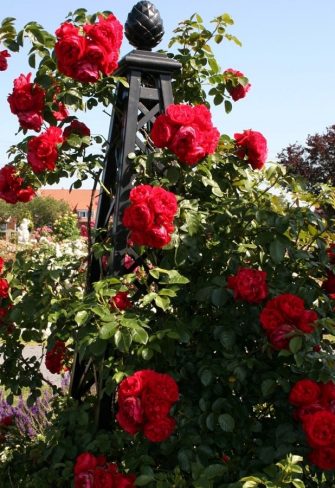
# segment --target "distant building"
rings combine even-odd
[[[88,221],[90,204],[92,192],[92,190],[86,189],[73,189],[71,192],[67,189],[42,189],[38,191],[38,196],[43,197],[49,197],[53,198],[57,200],[62,200],[68,203],[72,211],[77,213],[78,220],[80,223],[84,223]],[[92,213],[91,217],[91,221],[94,221],[96,217],[98,203],[99,191],[95,191],[93,199]]]

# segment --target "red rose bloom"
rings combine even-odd
[[[89,128],[83,123],[78,121],[79,120],[73,120],[70,124],[70,125],[65,128],[63,132],[63,137],[65,141],[71,134],[76,134],[80,136],[81,137],[90,136],[91,133]]]
[[[297,382],[291,389],[289,397],[289,400],[291,404],[298,407],[311,404],[316,403],[320,400],[321,390],[319,386],[315,381],[308,379],[304,379]]]
[[[126,310],[132,307],[132,302],[129,300],[127,291],[123,292],[119,292],[109,300],[112,307],[122,311]]]
[[[227,90],[231,96],[234,101],[238,101],[240,99],[244,98],[251,87],[251,84],[249,83],[245,86],[240,83],[236,83],[234,79],[236,77],[244,77],[243,73],[237,70],[231,69],[227,69],[223,74],[227,76]]]
[[[141,392],[144,387],[144,385],[142,377],[142,372],[140,371],[133,374],[133,375],[126,378],[121,382],[118,388],[118,393],[119,397],[138,396]]]
[[[97,461],[96,457],[92,454],[88,452],[83,452],[85,453],[81,453],[76,459],[76,462],[74,468],[74,474],[78,474],[82,472],[88,471],[95,468],[97,465]]]
[[[331,470],[335,470],[335,447],[323,447],[314,450],[310,453],[309,457],[309,461],[320,469],[326,471]]]
[[[331,264],[335,264],[335,243],[332,243],[327,250],[327,253],[329,261]]]
[[[233,290],[235,300],[244,300],[252,304],[257,304],[264,300],[268,296],[268,291],[266,281],[267,274],[266,272],[253,269],[244,268],[240,268],[236,275],[228,277],[227,286]]]
[[[45,132],[40,135],[29,140],[28,145],[28,155],[27,153],[28,162],[35,173],[39,173],[45,170],[54,170],[57,158],[58,158],[58,152],[57,145],[63,142],[62,132],[60,128],[52,126],[48,128]]]
[[[171,241],[171,233],[174,231],[173,220],[178,208],[175,195],[159,187],[152,187],[149,185],[140,185],[130,191],[130,205],[125,210],[123,216],[123,225],[131,230],[129,238],[132,243],[138,245],[146,245],[155,248],[162,248]]]
[[[2,417],[0,421],[0,426],[8,427],[9,426],[13,425],[14,419],[13,415],[9,415],[9,416]]]
[[[296,419],[302,421],[300,422],[304,422],[307,416],[311,415],[319,411],[325,410],[325,408],[319,403],[314,403],[312,404],[307,404],[298,408],[295,412],[294,415]]]
[[[251,165],[253,169],[261,169],[264,165],[266,160],[267,154],[267,142],[264,136],[259,132],[250,130],[246,130],[242,133],[235,133],[234,136],[237,146],[237,156],[242,159],[247,156],[249,164]]]
[[[113,14],[106,17],[100,15],[96,24],[84,24],[82,33],[79,28],[68,22],[62,24],[56,32],[57,40],[55,47],[55,52],[58,65],[58,69],[66,75],[84,83],[94,82],[100,79],[100,74],[109,75],[117,68],[119,51],[121,45],[123,32],[122,26]]]
[[[14,88],[12,93],[8,97],[8,101],[10,105],[11,112],[18,116],[21,127],[28,129],[32,129],[36,131],[40,131],[43,120],[42,114],[44,109],[45,101],[45,90],[37,84],[33,83],[30,81],[32,74],[30,73],[26,76],[22,74],[14,81]]]
[[[24,179],[17,176],[15,166],[7,165],[0,169],[0,198],[9,203],[14,204],[18,202],[28,202],[35,196],[35,192],[31,186],[23,187]]]
[[[66,354],[66,347],[64,341],[57,340],[53,348],[46,353],[45,362],[46,368],[53,374],[57,374],[61,373],[61,372],[64,367],[65,358]]]
[[[190,165],[194,165],[209,154],[212,154],[216,150],[220,135],[217,129],[213,127],[210,113],[205,105],[199,105],[194,107],[184,104],[171,104],[167,109],[165,114],[158,116],[152,128],[151,135],[152,141],[156,146],[161,148],[166,147],[176,154],[179,160],[184,163]]]
[[[333,272],[329,271],[328,270],[327,276],[327,280],[325,280],[322,284],[322,288],[329,294],[334,294],[335,292],[335,275]]]
[[[335,444],[335,414],[327,411],[319,411],[311,415],[306,416],[304,420],[303,427],[307,437],[308,442],[310,446],[315,448],[322,447],[327,447]]]
[[[105,456],[95,456],[89,452],[85,452],[78,456],[74,468],[74,484],[75,488],[134,488],[134,483],[136,478],[133,474],[128,475],[124,475],[118,472],[117,465],[113,463],[107,463]]]
[[[269,341],[273,347],[277,350],[287,349],[289,345],[290,340],[294,335],[295,329],[292,325],[286,324],[281,324],[276,329],[268,331],[268,337]]]
[[[321,404],[326,408],[334,413],[335,413],[335,384],[331,381],[330,381],[325,384],[320,384],[321,390]]]
[[[315,311],[304,309],[304,301],[298,296],[290,294],[283,294],[274,298],[268,302],[260,314],[260,323],[267,333],[270,343],[277,349],[287,348],[289,343],[290,338],[302,332],[309,334],[314,331],[314,324],[318,317]]]
[[[175,421],[169,415],[172,404],[178,400],[179,396],[178,386],[172,377],[166,374],[158,373],[152,370],[141,370],[121,382],[118,389],[118,403],[119,409],[116,417],[119,424],[125,431],[132,435],[140,431],[152,442],[159,442],[166,439],[171,434],[175,427]]]
[[[57,121],[61,121],[65,119],[69,116],[69,112],[67,109],[65,104],[61,102],[55,102],[55,108],[52,112],[53,115]]]
[[[160,114],[156,119],[151,131],[151,137],[156,147],[161,148],[168,147],[169,144],[174,135],[177,131],[177,126],[173,125],[168,117],[164,114]]]
[[[4,71],[7,70],[8,66],[7,58],[8,58],[11,56],[7,50],[4,50],[0,51],[0,71]]]
[[[160,418],[156,418],[148,422],[144,425],[143,432],[144,436],[151,442],[161,442],[165,440],[170,437],[174,430],[176,425],[176,423],[174,419],[170,417],[162,417]]]
[[[9,294],[9,285],[7,280],[3,278],[0,278],[0,297],[3,298],[8,298]]]

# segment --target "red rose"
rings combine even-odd
[[[53,374],[58,374],[63,370],[66,353],[66,347],[64,341],[57,340],[53,348],[46,353],[45,360],[45,364],[47,369]]]
[[[55,53],[57,60],[59,70],[67,76],[73,77],[77,62],[84,54],[86,47],[86,39],[80,34],[79,29],[69,22],[64,22],[56,31],[57,41],[55,45]]]
[[[131,230],[129,238],[132,244],[141,245],[146,245],[155,248],[162,248],[171,241],[171,234],[174,230],[173,221],[174,216],[177,211],[177,204],[176,197],[171,193],[161,188],[148,185],[140,185],[130,191],[130,206],[125,209],[123,216],[123,225]]]
[[[113,14],[110,14],[106,19],[103,15],[99,15],[97,23],[93,24],[87,24],[83,27],[88,39],[98,45],[102,46],[107,50],[118,51],[121,45],[123,36],[123,26]]]
[[[115,488],[135,488],[135,486],[136,476],[131,474],[129,475],[124,475],[119,473],[115,473],[114,478]]]
[[[128,397],[124,398],[120,397],[119,404],[120,411],[130,420],[135,424],[142,424],[143,420],[143,407],[140,398],[134,396],[132,397]]]
[[[158,397],[162,399],[171,403],[171,404],[177,402],[179,398],[179,391],[178,386],[176,382],[170,375],[156,372],[155,371],[147,370],[146,383],[147,387],[152,392]]]
[[[3,50],[1,51],[0,52],[0,71],[4,71],[8,68],[8,64],[7,59],[8,58],[11,56],[8,52],[7,50]]]
[[[315,381],[308,379],[304,379],[298,381],[291,389],[289,397],[289,402],[293,405],[298,407],[316,403],[320,400],[321,390],[319,386]]]
[[[27,155],[28,161],[35,173],[39,173],[45,170],[54,170],[57,158],[58,158],[58,150],[57,145],[63,142],[62,132],[60,128],[51,126],[42,134],[29,140],[28,145],[28,151]]]
[[[14,419],[13,415],[9,415],[9,416],[2,417],[0,421],[0,426],[8,427],[9,426],[13,425],[14,421]]]
[[[320,384],[321,390],[321,402],[324,407],[335,413],[335,384],[331,381],[330,381],[325,384]]]
[[[159,418],[167,416],[169,414],[171,407],[171,402],[161,398],[155,393],[149,391],[148,393],[144,392],[142,396],[142,402],[145,415],[148,420],[151,420],[155,418]]]
[[[306,416],[303,423],[303,427],[306,434],[309,445],[315,448],[332,446],[335,442],[335,414],[327,411],[319,411],[311,415]]]
[[[169,147],[176,155],[180,161],[189,165],[193,165],[197,163],[207,155],[205,149],[201,143],[202,142],[201,133],[196,126],[183,126],[178,129],[171,142]]]
[[[172,124],[171,125],[170,119],[164,114],[160,114],[156,119],[153,125],[150,136],[154,145],[159,148],[163,148],[168,146],[172,138],[175,134],[178,128]]]
[[[97,466],[97,462],[96,457],[92,454],[88,452],[83,452],[85,453],[81,453],[76,459],[76,462],[74,468],[74,474],[78,474],[82,472],[88,471],[93,469]]]
[[[275,349],[280,350],[288,348],[290,340],[295,334],[295,329],[292,325],[286,324],[281,324],[276,329],[268,331],[268,339],[271,344]]]
[[[78,121],[79,120],[73,120],[70,124],[70,125],[65,128],[63,132],[63,137],[65,141],[71,134],[76,134],[82,137],[90,136],[91,133],[89,128],[83,123]]]
[[[281,313],[285,316],[287,320],[295,320],[299,319],[301,315],[304,311],[304,301],[299,297],[295,295],[286,293],[288,294],[283,294],[278,296],[273,299],[273,302],[278,309],[280,309]]]
[[[288,347],[289,341],[291,337],[300,331],[308,334],[314,331],[313,323],[317,320],[318,316],[313,310],[305,310],[304,305],[304,301],[298,296],[290,294],[282,294],[270,300],[263,309],[260,314],[260,321],[263,328],[267,331],[269,340],[276,349],[282,349]]]
[[[144,386],[144,381],[143,376],[141,370],[128,377],[123,380],[120,384],[118,388],[118,393],[119,397],[123,397],[136,396],[140,395]]]
[[[324,447],[315,449],[311,452],[309,456],[309,460],[312,464],[316,465],[319,469],[328,471],[329,470],[335,470],[335,447]]]
[[[4,200],[8,203],[14,204],[18,202],[27,202],[31,200],[35,195],[35,191],[29,185],[23,189],[24,179],[18,176],[15,167],[10,165],[7,165],[0,169],[0,198]]]
[[[245,86],[240,83],[235,84],[237,83],[236,82],[233,78],[240,77],[244,77],[243,73],[237,70],[232,69],[228,69],[222,74],[227,75],[227,90],[231,96],[234,101],[238,101],[240,99],[244,98],[251,87],[251,84],[249,83]]]
[[[326,280],[322,283],[322,287],[328,294],[332,294],[335,293],[335,275],[333,272],[329,271],[328,270],[327,276],[327,280]]]
[[[7,280],[3,278],[0,278],[0,297],[3,298],[8,298],[9,294],[9,285]]]
[[[146,203],[140,203],[129,206],[125,209],[123,217],[123,225],[128,228],[136,230],[140,230],[144,228],[149,228],[153,225],[154,219],[154,214],[151,210]]]
[[[249,162],[253,169],[261,169],[264,165],[266,160],[267,154],[267,142],[263,135],[259,132],[250,130],[246,130],[242,133],[235,133],[234,136],[238,148],[237,152],[237,156],[243,159],[246,155]]]
[[[297,409],[295,413],[294,417],[302,422],[304,422],[307,416],[311,415],[317,412],[326,409],[319,403],[315,403],[311,404],[307,404]]]
[[[176,426],[176,422],[173,418],[169,417],[163,417],[159,418],[156,418],[148,422],[144,425],[143,432],[144,436],[151,442],[161,442],[165,440],[170,437]]]
[[[119,292],[114,296],[111,298],[109,303],[113,306],[112,307],[122,311],[128,309],[132,307],[132,302],[129,300],[127,291],[123,292]]]
[[[284,323],[284,319],[282,314],[279,311],[272,307],[267,304],[260,314],[260,321],[263,328],[267,331],[272,331],[274,330],[282,324]]]
[[[191,125],[194,120],[194,112],[193,108],[189,105],[185,104],[170,104],[166,110],[166,114],[169,120],[174,124],[183,126],[187,126]]]
[[[257,304],[264,300],[268,296],[268,291],[266,281],[267,274],[266,272],[253,269],[244,268],[240,268],[236,275],[228,277],[227,286],[233,290],[235,300],[244,300],[252,304]]]
[[[176,154],[179,160],[184,163],[190,165],[194,165],[209,154],[212,154],[216,150],[220,135],[217,129],[213,127],[210,113],[206,106],[202,105],[198,105],[194,107],[184,104],[172,104],[166,109],[166,114],[158,116],[152,127],[151,136],[154,144],[158,147],[166,147]]]
[[[116,415],[116,419],[118,422],[121,428],[131,435],[134,435],[141,430],[142,425],[139,423],[135,422],[134,418],[128,415],[128,411],[127,413],[124,409],[119,409],[119,410]]]
[[[67,109],[65,104],[61,102],[57,101],[56,103],[55,101],[55,108],[52,112],[53,115],[57,121],[61,121],[65,119],[69,116],[69,112]]]
[[[36,131],[40,131],[43,120],[42,111],[43,113],[45,102],[45,90],[37,84],[30,82],[32,74],[30,73],[26,76],[22,74],[14,81],[14,88],[12,93],[8,97],[8,101],[10,105],[11,112],[18,116],[21,127],[28,129],[32,129]]]
[[[122,26],[114,16],[110,15],[106,18],[100,15],[97,23],[84,25],[82,35],[77,27],[68,22],[64,24],[56,31],[57,41],[55,47],[55,52],[58,64],[58,69],[66,75],[84,83],[95,82],[100,78],[100,74],[109,75],[117,68],[119,51],[122,40]]]
[[[335,243],[331,243],[333,244],[330,244],[329,248],[327,248],[327,253],[329,261],[331,264],[335,264]]]
[[[318,320],[318,316],[316,312],[311,310],[304,310],[299,318],[297,325],[298,328],[305,333],[312,333],[315,329],[312,324],[317,320]]]
[[[93,474],[93,478],[94,482],[93,486],[99,488],[115,488],[114,479],[114,474],[108,471],[103,467],[98,467],[94,470]]]
[[[88,471],[90,472],[82,472],[77,475],[75,475],[74,482],[74,488],[94,488],[94,476],[92,471]]]

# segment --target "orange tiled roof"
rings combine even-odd
[[[57,200],[62,200],[68,203],[72,210],[85,210],[89,208],[92,190],[86,189],[75,189],[70,192],[68,189],[41,189],[38,193],[39,196],[44,197],[49,197],[53,198]],[[98,198],[99,192],[95,191],[93,206],[95,209],[98,204]]]

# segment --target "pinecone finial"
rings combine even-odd
[[[129,14],[125,26],[125,34],[130,44],[138,49],[145,50],[149,50],[158,45],[162,38],[164,33],[164,29],[162,20],[158,10],[150,1],[143,0],[137,3],[133,8]]]

